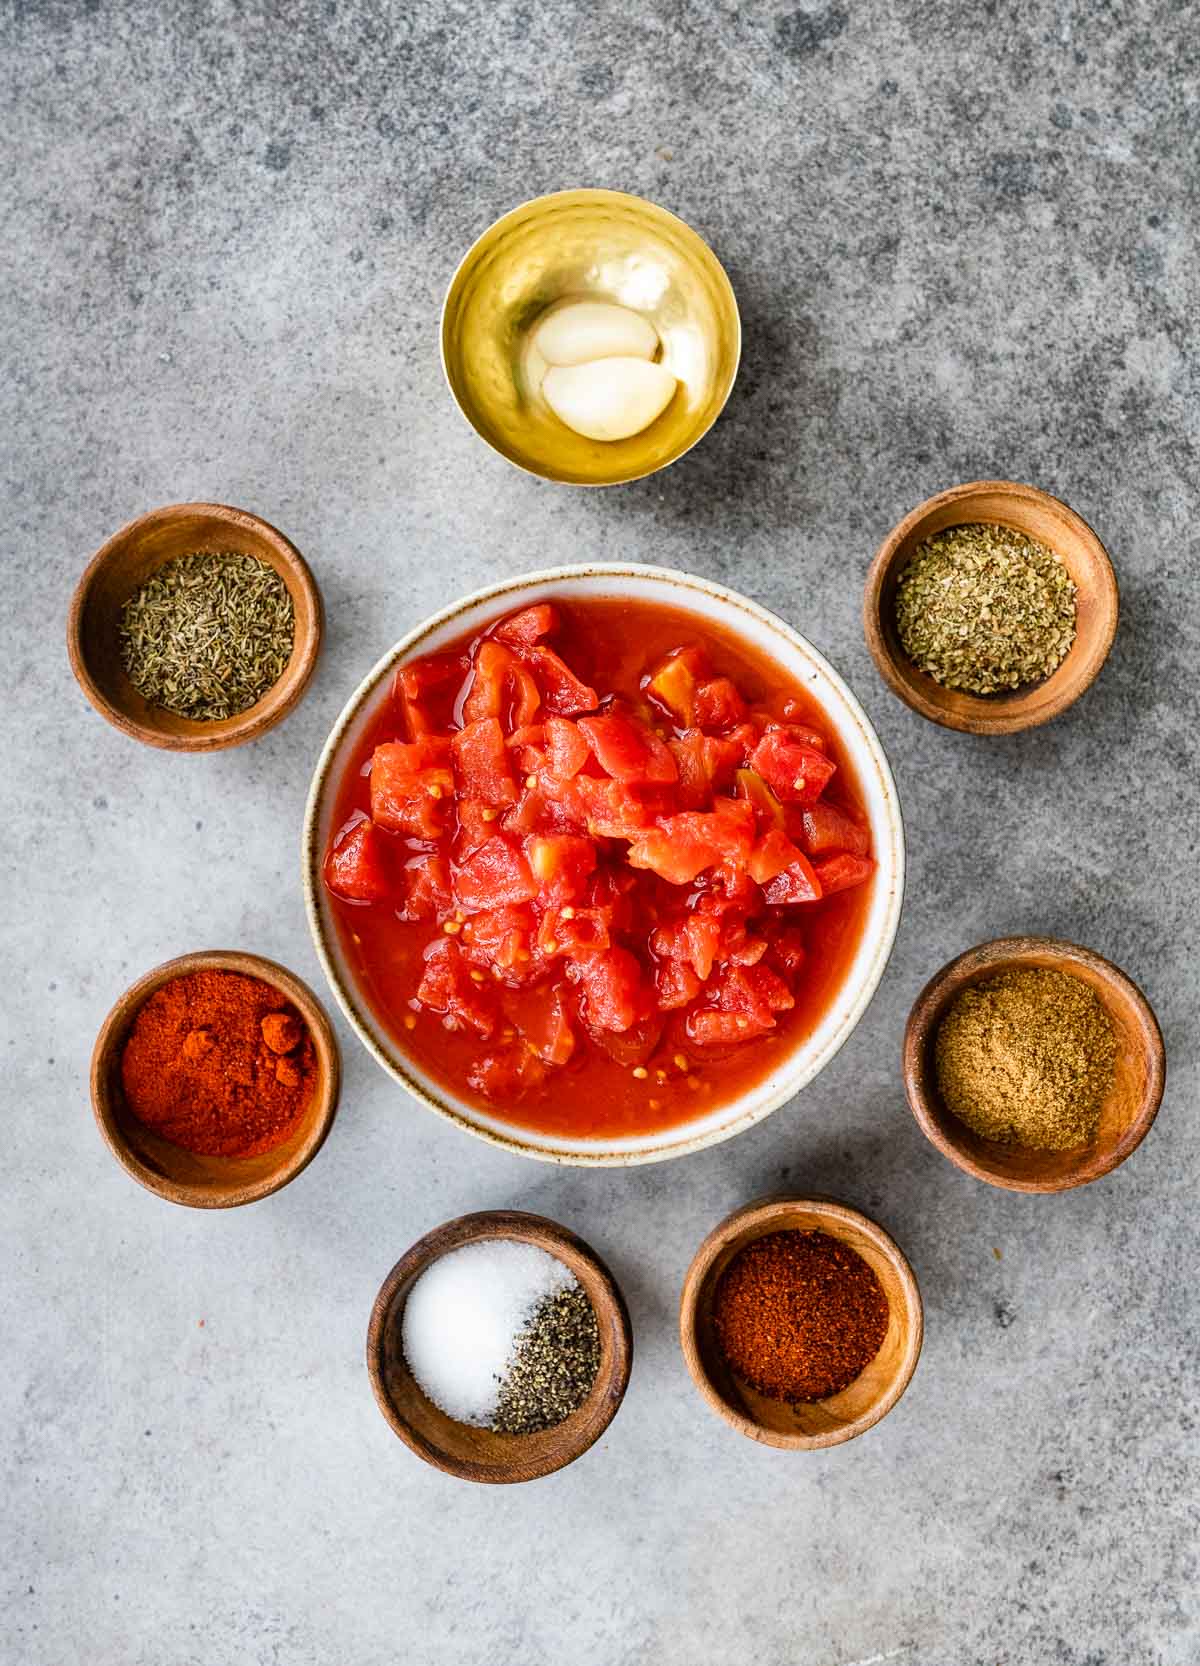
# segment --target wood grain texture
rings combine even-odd
[[[688,1370],[708,1405],[742,1434],[761,1443],[789,1450],[817,1450],[846,1442],[876,1425],[899,1400],[916,1369],[923,1341],[923,1307],[914,1274],[901,1250],[883,1228],[860,1212],[826,1197],[778,1197],[758,1199],[733,1212],[708,1235],[695,1255],[685,1279],[680,1304],[680,1342]],[[821,1230],[856,1251],[873,1268],[890,1307],[888,1329],[879,1352],[849,1387],[820,1402],[793,1405],[761,1395],[732,1373],[722,1356],[712,1322],[713,1300],[720,1277],[734,1256],[749,1243],[770,1233],[789,1230]]]
[[[1024,936],[990,941],[973,948],[944,966],[919,994],[907,1023],[903,1046],[903,1072],[909,1105],[927,1138],[958,1167],[991,1185],[1029,1193],[1050,1193],[1084,1185],[1114,1170],[1135,1150],[1150,1129],[1159,1108],[1165,1084],[1165,1051],[1159,1025],[1145,996],[1126,974],[1091,950],[1053,939]],[[1102,1104],[1098,1131],[1091,1143],[1065,1151],[1039,1151],[982,1139],[947,1110],[937,1089],[934,1053],[937,1029],[958,992],[1006,970],[1031,967],[1050,968],[1078,977],[1091,986],[1107,1010],[1115,1032],[1117,1051],[1113,1086]]]
[[[471,1213],[443,1224],[415,1243],[392,1269],[376,1297],[368,1331],[367,1364],[378,1405],[395,1433],[426,1462],[450,1475],[479,1483],[519,1483],[549,1474],[574,1461],[600,1438],[617,1412],[628,1384],[633,1352],[631,1328],[625,1302],[611,1273],[591,1248],[563,1226],[540,1216],[518,1210]],[[409,1292],[419,1275],[437,1258],[468,1243],[503,1239],[514,1240],[539,1247],[564,1262],[589,1297],[599,1325],[601,1356],[595,1383],[585,1403],[557,1427],[523,1436],[501,1434],[455,1421],[433,1404],[417,1386],[402,1351],[403,1312]]]
[[[321,1004],[303,982],[277,963],[249,953],[213,950],[195,952],[164,963],[139,979],[115,1003],[99,1032],[92,1054],[90,1081],[93,1110],[102,1135],[116,1159],[137,1182],[168,1201],[193,1208],[230,1208],[253,1202],[280,1189],[298,1175],[319,1151],[334,1120],[340,1091],[340,1055],[335,1035]],[[128,1110],[122,1086],[120,1064],[124,1041],[141,1007],[157,990],[178,977],[205,971],[229,971],[260,979],[279,991],[297,1008],[309,1030],[315,1048],[317,1077],[310,1103],[295,1133],[271,1151],[246,1158],[208,1156],[181,1149],[142,1125]]]
[[[267,732],[293,709],[309,685],[323,637],[323,604],[313,577],[301,554],[282,533],[258,517],[238,509],[215,503],[182,503],[150,511],[122,527],[93,557],[76,587],[68,617],[67,640],[71,667],[88,700],[116,729],[146,744],[180,752],[204,752],[241,744]],[[118,635],[121,610],[132,593],[165,562],[195,551],[244,553],[266,562],[282,577],[291,595],[294,611],[294,638],[291,656],[279,680],[254,704],[235,717],[204,723],[184,718],[147,702],[131,683],[122,664]]]
[[[1066,710],[1095,680],[1111,648],[1119,617],[1119,594],[1110,558],[1094,531],[1066,504],[1035,487],[1004,481],[976,481],[952,488],[926,500],[902,520],[883,541],[868,572],[863,599],[863,623],[867,644],[884,682],[915,712],[945,727],[980,735],[1011,733],[1048,722]],[[985,697],[946,688],[916,668],[900,645],[895,619],[895,597],[898,580],[922,542],[950,526],[988,522],[1014,528],[1043,543],[1060,558],[1076,585],[1077,629],[1074,644],[1056,671],[1040,683]]]

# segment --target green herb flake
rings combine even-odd
[[[1074,642],[1076,627],[1076,588],[1064,565],[1049,548],[1015,529],[997,524],[967,524],[948,528],[923,542],[899,578],[895,601],[895,617],[901,645],[914,665],[947,688],[987,695],[1024,686],[1047,678],[1062,662]]]
[[[198,552],[172,559],[155,571],[124,605],[118,630],[124,668],[135,688],[148,702],[193,721],[216,721],[236,716],[259,700],[282,675],[291,656],[294,637],[294,612],[291,596],[281,576],[265,562],[247,554]]]

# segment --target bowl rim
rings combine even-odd
[[[929,979],[915,999],[905,1025],[901,1062],[907,1103],[922,1132],[939,1153],[968,1175],[1000,1189],[1040,1196],[1079,1188],[1114,1171],[1139,1147],[1154,1123],[1165,1091],[1166,1055],[1160,1026],[1150,1002],[1136,982],[1117,965],[1095,951],[1063,939],[1029,935],[991,939],[969,948],[949,960]],[[1062,1176],[1027,1181],[999,1173],[976,1158],[938,1125],[927,1083],[926,1053],[937,1025],[959,988],[965,985],[961,973],[1025,961],[1038,952],[1052,953],[1059,964],[1084,966],[1125,995],[1139,1018],[1147,1063],[1147,1077],[1140,1107],[1120,1140],[1106,1156],[1088,1155],[1090,1147],[1083,1147],[1076,1165]]]
[[[112,1005],[98,1031],[92,1050],[89,1071],[89,1089],[94,1118],[105,1144],[122,1168],[144,1188],[169,1202],[190,1208],[219,1209],[237,1207],[269,1196],[294,1180],[321,1150],[335,1119],[340,1095],[341,1059],[335,1031],[321,1002],[307,984],[287,968],[266,957],[240,950],[197,950],[173,958],[148,970],[127,987]],[[258,978],[279,990],[297,1007],[311,1033],[322,1068],[317,1090],[319,1096],[312,1129],[290,1158],[274,1172],[251,1184],[216,1187],[176,1180],[160,1174],[141,1161],[126,1140],[112,1112],[106,1076],[114,1051],[122,1044],[135,1017],[152,994],[178,977],[207,970],[231,971]]]
[[[267,732],[291,713],[309,687],[323,643],[324,611],[322,596],[309,566],[296,546],[278,528],[252,512],[222,503],[201,500],[163,505],[144,512],[119,527],[91,557],[75,585],[68,612],[66,636],[69,661],[78,684],[95,710],[120,733],[156,749],[186,753],[211,752],[246,743]],[[187,516],[205,517],[225,525],[250,531],[274,549],[286,570],[285,584],[303,595],[311,612],[311,623],[293,644],[294,670],[291,659],[278,680],[253,704],[230,720],[220,734],[205,732],[209,725],[195,724],[195,731],[173,736],[142,722],[111,701],[95,679],[83,649],[83,623],[99,575],[118,550],[153,526],[169,523]]]
[[[366,1341],[366,1362],[374,1397],[387,1424],[408,1447],[431,1466],[457,1478],[488,1484],[516,1484],[557,1472],[585,1453],[604,1435],[621,1407],[631,1374],[634,1348],[631,1322],[624,1296],[611,1270],[590,1245],[570,1229],[545,1216],[530,1211],[501,1209],[470,1212],[429,1229],[404,1252],[382,1282],[372,1305]],[[434,1447],[400,1412],[387,1390],[383,1365],[384,1332],[399,1287],[442,1257],[467,1244],[496,1238],[532,1244],[563,1261],[581,1284],[577,1263],[585,1267],[592,1288],[584,1288],[594,1306],[598,1299],[605,1311],[596,1317],[613,1321],[618,1338],[606,1400],[594,1427],[584,1437],[566,1444],[558,1455],[551,1453],[531,1462],[497,1466],[495,1470]]]
[[[743,333],[737,297],[726,268],[706,238],[680,216],[651,199],[634,193],[608,187],[582,186],[564,188],[527,199],[502,212],[475,237],[457,263],[446,288],[439,317],[439,355],[445,383],[456,409],[471,431],[499,457],[529,477],[563,488],[607,489],[629,484],[661,472],[682,459],[710,432],[728,404],[739,373],[743,348]],[[707,252],[725,289],[732,308],[734,331],[732,364],[722,398],[703,427],[696,432],[685,447],[666,460],[636,473],[609,480],[563,480],[543,473],[499,448],[472,418],[460,398],[451,373],[447,355],[448,312],[462,276],[479,246],[505,223],[527,209],[547,206],[564,197],[620,200],[644,204],[676,223]]]
[[[379,1065],[420,1103],[478,1138],[522,1156],[557,1164],[584,1167],[627,1167],[685,1156],[731,1138],[762,1121],[814,1079],[849,1039],[874,997],[894,945],[903,906],[906,867],[904,823],[896,784],[879,736],[848,684],[812,643],[771,610],[713,580],[673,569],[633,563],[591,563],[542,569],[494,581],[450,603],[417,624],[377,660],[350,695],[330,730],[315,766],[303,817],[300,857],[306,913],[316,953],[333,994],[356,1036]],[[755,1111],[730,1116],[721,1126],[688,1136],[686,1123],[663,1132],[672,1137],[652,1149],[613,1151],[564,1150],[540,1145],[536,1131],[501,1131],[472,1122],[448,1098],[442,1104],[415,1075],[409,1074],[382,1051],[360,1009],[356,993],[345,987],[327,942],[319,904],[323,853],[318,840],[318,821],[336,753],[348,728],[383,680],[427,638],[474,608],[494,604],[500,610],[507,599],[537,586],[570,586],[582,579],[645,580],[684,591],[676,604],[686,609],[686,593],[697,592],[779,634],[829,680],[857,724],[880,779],[885,805],[882,821],[889,833],[894,880],[881,930],[861,984],[836,1033],[828,1038],[822,1051],[797,1073],[782,1067],[782,1082]]]
[[[1119,588],[1110,555],[1095,530],[1071,505],[1036,486],[1002,479],[978,479],[951,486],[927,498],[897,522],[881,542],[869,566],[864,585],[862,606],[864,635],[877,671],[888,688],[909,708],[930,721],[957,732],[988,736],[1021,732],[1049,722],[1062,715],[1091,687],[1108,657],[1119,622]],[[1101,628],[1082,655],[1083,679],[1071,698],[1048,702],[1044,707],[1028,709],[1012,702],[986,710],[987,696],[973,696],[985,709],[961,712],[948,708],[940,694],[929,694],[905,677],[882,622],[884,587],[904,542],[921,522],[936,511],[984,491],[1033,504],[1066,519],[1078,539],[1089,546],[1097,570],[1103,606]],[[1062,663],[1066,664],[1080,647],[1078,637]],[[1031,693],[1045,684],[1034,684],[1011,694]]]
[[[825,1194],[773,1193],[742,1205],[716,1224],[702,1241],[688,1267],[681,1290],[679,1306],[679,1339],[687,1369],[706,1404],[741,1434],[762,1444],[785,1450],[820,1450],[845,1443],[875,1426],[894,1408],[909,1386],[920,1358],[924,1337],[924,1310],[919,1285],[907,1256],[887,1230],[862,1211]],[[904,1353],[886,1390],[868,1410],[838,1429],[815,1435],[775,1431],[726,1402],[706,1370],[697,1341],[697,1314],[700,1296],[715,1260],[731,1243],[741,1249],[751,1229],[792,1214],[797,1208],[807,1210],[826,1223],[853,1226],[871,1242],[894,1270],[903,1290],[907,1319]]]

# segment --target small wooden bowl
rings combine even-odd
[[[589,1246],[565,1228],[539,1215],[517,1211],[492,1211],[465,1215],[439,1226],[414,1244],[387,1275],[373,1306],[367,1341],[367,1366],[378,1405],[394,1432],[428,1464],[459,1478],[486,1483],[517,1483],[547,1475],[573,1462],[602,1435],[619,1408],[627,1386],[632,1362],[632,1337],[625,1302],[611,1274]],[[402,1350],[402,1323],[407,1296],[417,1277],[437,1258],[466,1244],[491,1239],[511,1239],[537,1246],[564,1262],[591,1300],[600,1329],[601,1359],[595,1382],[587,1401],[558,1427],[525,1436],[505,1435],[455,1421],[431,1402],[416,1385]]]
[[[253,1202],[282,1188],[305,1168],[323,1144],[336,1113],[340,1081],[340,1056],[334,1032],[320,1003],[303,982],[273,960],[237,951],[200,951],[171,960],[144,975],[119,998],[100,1029],[91,1060],[91,1096],[94,1113],[103,1137],[120,1164],[143,1186],[170,1202],[194,1208],[227,1208]],[[179,976],[205,971],[229,971],[260,979],[280,991],[299,1011],[311,1035],[317,1059],[317,1081],[308,1109],[294,1135],[268,1153],[244,1158],[211,1157],[180,1149],[142,1125],[128,1110],[121,1081],[121,1053],[126,1037],[142,1005],[156,991]]]
[[[123,733],[149,745],[182,752],[202,752],[233,746],[258,737],[284,718],[302,697],[315,668],[324,629],[321,597],[306,562],[287,538],[268,523],[242,510],[214,503],[184,503],[156,509],[128,523],[100,548],[81,577],[71,602],[67,632],[70,663],[80,686],[97,711]],[[281,677],[256,703],[232,718],[199,723],[176,715],[146,701],[131,684],[122,662],[117,630],[123,605],[150,575],[169,560],[196,551],[244,553],[270,564],[288,586],[294,609],[294,649]]]
[[[733,1212],[703,1241],[685,1277],[680,1306],[680,1340],[687,1368],[708,1405],[742,1434],[758,1442],[790,1450],[818,1450],[848,1441],[877,1424],[902,1396],[915,1370],[923,1341],[923,1308],[914,1273],[896,1243],[877,1223],[851,1207],[820,1197],[776,1197],[756,1200]],[[785,1230],[820,1230],[855,1250],[874,1270],[890,1306],[889,1326],[880,1351],[850,1386],[824,1401],[793,1405],[763,1396],[733,1374],[723,1359],[712,1323],[712,1304],[720,1277],[734,1256],[754,1239]]]
[[[942,726],[982,736],[1009,733],[1037,726],[1059,716],[1091,685],[1106,659],[1117,628],[1119,609],[1118,587],[1110,559],[1094,531],[1066,504],[1034,487],[1003,481],[977,481],[952,488],[926,500],[903,519],[882,543],[868,572],[862,610],[867,644],[885,683],[913,710]],[[915,667],[900,645],[895,619],[895,598],[898,579],[923,541],[946,528],[971,523],[992,523],[1011,527],[1041,542],[1059,557],[1076,585],[1076,639],[1062,663],[1047,680],[1015,690],[984,696],[947,689]]]
[[[947,963],[921,991],[908,1018],[903,1045],[903,1069],[908,1102],[923,1132],[938,1150],[964,1171],[995,1186],[1028,1193],[1049,1193],[1084,1185],[1114,1170],[1135,1150],[1149,1130],[1161,1102],[1165,1079],[1165,1050],[1157,1020],[1145,996],[1126,974],[1094,952],[1063,941],[1034,937],[1016,937],[983,943]],[[1041,1151],[982,1139],[947,1110],[937,1089],[934,1045],[941,1020],[959,991],[1004,971],[1023,967],[1052,968],[1080,978],[1094,989],[1110,1017],[1118,1045],[1113,1086],[1101,1108],[1099,1129],[1092,1143],[1064,1151]]]

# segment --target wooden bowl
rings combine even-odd
[[[282,1188],[305,1168],[322,1146],[334,1119],[339,1095],[340,1057],[334,1032],[320,1003],[302,981],[271,959],[234,951],[200,951],[176,958],[145,974],[122,995],[106,1018],[95,1043],[91,1064],[91,1096],[94,1113],[103,1137],[120,1164],[143,1186],[170,1202],[196,1208],[227,1208],[253,1202]],[[265,1154],[242,1158],[204,1156],[176,1147],[137,1121],[126,1104],[121,1077],[121,1053],[126,1037],[142,1005],[156,991],[179,976],[206,971],[229,971],[260,979],[280,991],[298,1009],[311,1035],[317,1059],[317,1081],[309,1106],[299,1126],[289,1139]]]
[[[1060,1191],[1087,1184],[1118,1167],[1138,1146],[1154,1121],[1164,1090],[1165,1052],[1159,1025],[1145,996],[1126,974],[1091,950],[1049,938],[1015,937],[981,944],[948,963],[922,990],[910,1013],[903,1043],[903,1069],[908,1102],[923,1132],[939,1151],[966,1172],[995,1186],[1033,1194]],[[1089,984],[1102,1002],[1113,1025],[1117,1046],[1114,1083],[1102,1106],[1098,1132],[1091,1143],[1064,1151],[1041,1151],[982,1139],[947,1110],[937,1089],[934,1052],[937,1030],[957,992],[1008,969],[1038,967],[1060,970]]]
[[[182,752],[202,752],[233,746],[258,737],[284,718],[298,702],[312,677],[323,636],[323,611],[320,595],[306,562],[287,538],[268,523],[242,510],[214,503],[187,503],[158,508],[128,523],[100,548],[81,577],[71,603],[67,632],[70,663],[80,686],[98,712],[123,733],[149,745]],[[119,616],[126,601],[155,570],[172,559],[196,551],[244,553],[262,559],[282,577],[292,597],[294,613],[294,649],[281,677],[257,702],[232,718],[207,722],[189,720],[147,702],[129,680],[122,663],[118,637]]]
[[[775,1197],[756,1200],[733,1212],[703,1241],[685,1277],[680,1306],[680,1339],[687,1368],[708,1405],[742,1434],[761,1443],[790,1450],[818,1450],[848,1441],[877,1424],[902,1396],[915,1370],[923,1341],[923,1308],[915,1276],[897,1244],[877,1223],[853,1208],[822,1197]],[[712,1305],[718,1282],[727,1265],[745,1245],[768,1234],[788,1230],[820,1230],[856,1251],[871,1267],[881,1284],[890,1309],[888,1329],[879,1352],[849,1387],[822,1401],[794,1405],[763,1396],[733,1374],[721,1354],[712,1322]]]
[[[1004,734],[1037,726],[1059,716],[1091,685],[1106,659],[1116,631],[1119,609],[1118,587],[1110,559],[1094,531],[1066,504],[1034,487],[1003,481],[977,481],[952,488],[926,500],[903,519],[882,543],[868,572],[862,610],[867,643],[883,680],[912,710],[945,727],[980,735]],[[1059,557],[1076,585],[1077,625],[1074,644],[1053,674],[1039,683],[985,697],[946,688],[916,668],[901,648],[895,621],[895,596],[899,577],[923,541],[948,527],[981,522],[1009,526],[1041,542]]]
[[[539,1215],[517,1211],[492,1211],[465,1215],[439,1226],[414,1244],[387,1275],[373,1306],[367,1341],[367,1366],[378,1405],[395,1433],[428,1464],[459,1478],[486,1483],[517,1483],[547,1475],[573,1462],[600,1438],[619,1408],[627,1386],[632,1360],[632,1337],[625,1302],[611,1274],[589,1246],[565,1228]],[[437,1258],[465,1244],[492,1239],[509,1239],[538,1246],[567,1265],[592,1302],[600,1330],[601,1358],[595,1382],[586,1402],[557,1427],[523,1436],[501,1434],[455,1421],[429,1400],[417,1386],[401,1349],[403,1314],[409,1291],[420,1274]]]

